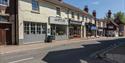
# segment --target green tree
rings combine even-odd
[[[125,24],[125,13],[121,12],[118,12],[114,14],[114,18],[119,18],[120,21],[124,24]]]

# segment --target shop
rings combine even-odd
[[[49,17],[49,24],[51,28],[51,35],[54,36],[54,40],[64,40],[68,39],[68,19],[63,19],[59,17]]]
[[[109,23],[107,24],[106,35],[107,37],[111,37],[118,36],[118,29],[117,24],[113,23]]]
[[[104,28],[100,27],[98,27],[97,34],[99,36],[104,36]]]
[[[96,32],[97,28],[95,24],[89,23],[85,23],[86,29],[86,33],[87,31],[86,35],[87,37],[96,36]]]
[[[72,38],[70,39],[75,38],[81,38],[81,35],[83,35],[82,32],[84,33],[83,29],[82,31],[83,26],[82,28],[82,22],[80,21],[69,20],[69,38]]]

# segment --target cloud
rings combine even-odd
[[[97,5],[101,2],[96,1],[91,4],[96,5]]]

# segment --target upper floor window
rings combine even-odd
[[[78,12],[77,17],[77,19],[80,19],[80,16]]]
[[[32,10],[37,11],[39,11],[39,4],[37,0],[32,0]]]
[[[56,14],[60,16],[61,16],[61,11],[59,7],[56,7]]]
[[[0,0],[0,5],[4,5],[8,6],[9,4],[9,0]]]
[[[0,21],[9,21],[7,19],[9,18],[5,16],[0,16]]]
[[[74,18],[74,12],[72,12],[72,18]]]

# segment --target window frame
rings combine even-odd
[[[0,0],[0,5],[5,6],[9,6],[9,0],[7,0],[7,2],[4,1],[6,0]]]
[[[40,10],[39,6],[39,2],[36,0],[32,0],[32,11],[36,11],[39,12]]]
[[[74,13],[75,12],[71,12],[72,16],[72,18],[75,18]]]
[[[56,14],[59,16],[61,16],[61,8],[60,7],[56,7]]]

